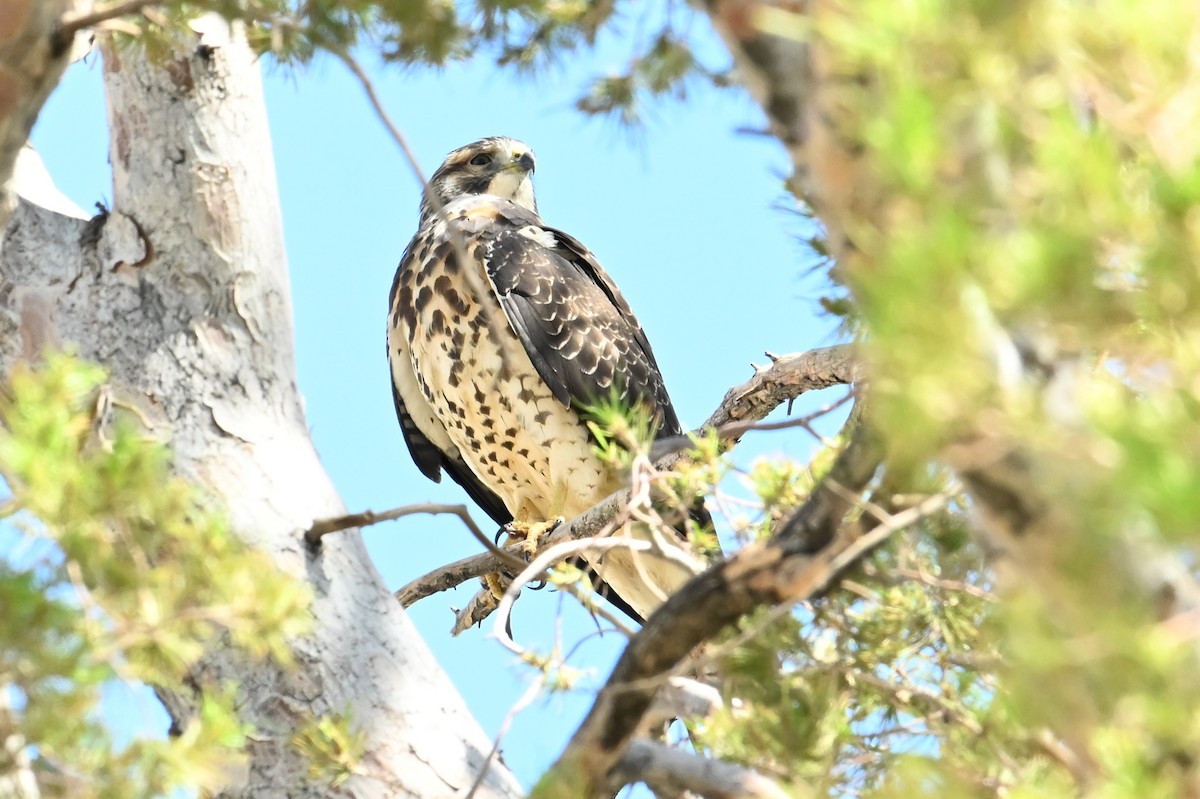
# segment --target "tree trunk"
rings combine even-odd
[[[279,568],[312,585],[313,633],[295,644],[297,671],[251,667],[218,641],[185,693],[163,692],[177,725],[186,721],[198,690],[230,678],[240,685],[242,718],[254,726],[248,773],[238,776],[225,795],[255,797],[443,797],[469,786],[491,747],[372,565],[356,530],[329,536],[313,554],[301,536],[313,520],[345,512],[311,445],[295,380],[289,285],[265,109],[257,67],[240,34],[221,21],[206,20],[193,53],[152,66],[131,49],[104,52],[114,175],[114,207],[109,217],[92,221],[58,213],[23,199],[9,223],[0,264],[0,367],[63,344],[109,369],[122,402],[135,406],[153,432],[171,439],[177,470],[224,501],[236,530],[251,544],[271,554]],[[289,743],[296,730],[314,717],[349,709],[353,726],[366,735],[366,753],[355,776],[336,788],[306,779],[306,762]],[[513,796],[519,791],[505,770],[495,767],[477,796]]]

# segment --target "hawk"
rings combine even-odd
[[[662,437],[682,432],[647,338],[624,298],[591,251],[570,235],[542,223],[531,184],[536,162],[529,146],[510,138],[493,136],[452,151],[432,176],[421,204],[418,230],[403,254],[390,293],[387,345],[396,411],[409,452],[423,475],[438,482],[444,469],[497,524],[544,528],[552,519],[576,517],[623,484],[596,456],[583,408],[616,393],[623,403],[647,405]],[[619,548],[584,558],[609,588],[609,601],[640,620],[692,575],[671,559]]]

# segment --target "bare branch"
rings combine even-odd
[[[475,538],[503,565],[524,569],[525,561],[515,554],[498,547],[475,523],[465,506],[461,504],[420,503],[397,508],[377,514],[369,510],[364,512],[315,521],[305,534],[305,541],[314,548],[326,534],[351,528],[367,526],[418,514],[437,515],[453,515],[459,518]]]
[[[773,781],[746,767],[725,761],[711,759],[674,748],[662,743],[643,739],[632,742],[614,770],[614,784],[621,785],[642,781],[658,795],[672,796],[688,792],[715,799],[785,799],[790,795]]]
[[[760,420],[780,405],[809,391],[857,382],[865,376],[852,345],[837,345],[778,357],[771,365],[759,369],[749,381],[729,391],[719,406],[705,423],[703,429],[719,427],[740,420]]]
[[[455,612],[455,622],[451,629],[451,635],[457,636],[474,626],[483,622],[499,607],[499,600],[489,589],[484,589],[477,592],[468,603],[466,607]]]
[[[341,60],[359,82],[377,116],[401,150],[410,168],[422,186],[422,196],[428,198],[434,210],[447,222],[446,231],[459,261],[464,265],[472,262],[461,231],[455,224],[451,224],[443,202],[430,188],[418,161],[406,138],[387,112],[370,78],[355,58],[346,49],[331,49],[331,53]],[[476,269],[464,268],[461,272],[477,296],[484,297],[492,293],[483,283],[484,279]],[[487,321],[494,341],[504,341],[507,332],[501,329],[501,316],[493,316]],[[506,349],[501,348],[500,357],[506,364],[509,357]]]

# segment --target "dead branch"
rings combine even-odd
[[[756,373],[749,381],[730,390],[720,404],[700,430],[715,428],[742,420],[760,420],[777,407],[810,391],[858,382],[865,376],[852,345],[838,345],[775,357],[770,365],[756,368]]]
[[[678,796],[687,792],[712,799],[784,799],[790,795],[773,781],[746,767],[725,761],[711,759],[684,751],[656,741],[640,739],[631,743],[614,771],[614,786],[643,782],[658,796]]]

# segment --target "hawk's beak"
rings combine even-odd
[[[535,171],[535,159],[531,152],[525,152],[514,158],[515,165],[525,172],[531,173]]]

